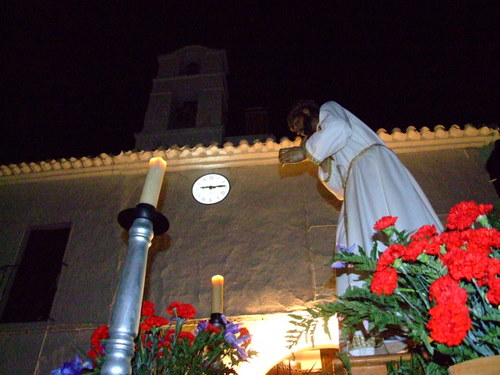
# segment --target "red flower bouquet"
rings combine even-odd
[[[408,338],[409,348],[420,359],[411,363],[417,367],[405,370],[409,373],[421,373],[446,374],[449,365],[480,357],[500,354],[500,221],[497,213],[492,212],[493,206],[470,201],[458,204],[451,209],[447,221],[447,230],[439,234],[434,226],[425,225],[412,233],[397,229],[397,217],[384,217],[375,224],[374,229],[383,231],[388,239],[382,252],[378,251],[376,243],[370,253],[359,247],[359,254],[341,250],[331,262],[344,263],[349,267],[372,273],[363,287],[351,288],[335,302],[309,309],[311,319],[321,317],[325,319],[337,314],[341,320],[342,332],[346,338],[361,327],[368,335],[383,337],[389,333]],[[308,327],[308,318],[304,318],[303,326]],[[290,343],[295,339],[292,334]]]
[[[142,307],[139,334],[135,341],[136,345],[132,365],[132,375],[162,375],[209,374],[217,375],[222,374],[235,374],[234,367],[248,358],[247,347],[250,342],[250,335],[246,329],[237,324],[225,321],[225,327],[217,328],[204,319],[186,328],[185,324],[196,315],[196,311],[192,305],[174,302],[165,310],[171,315],[170,319],[155,314],[155,306],[152,302],[144,301]],[[87,355],[91,361],[82,361],[79,356],[74,362],[66,362],[61,368],[54,370],[53,374],[69,374],[73,375],[88,374],[99,374],[106,357],[106,342],[109,337],[109,326],[99,326],[92,335],[90,344],[91,348]],[[71,366],[72,372],[68,372],[67,366]]]

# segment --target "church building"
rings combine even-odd
[[[288,314],[334,298],[336,278],[328,264],[335,247],[335,234],[341,203],[323,187],[316,177],[317,166],[307,162],[281,167],[278,161],[278,151],[282,148],[300,145],[300,140],[261,138],[267,131],[265,109],[251,109],[248,117],[257,121],[255,138],[225,139],[229,95],[226,80],[228,65],[225,51],[198,46],[189,46],[159,58],[158,76],[154,79],[142,131],[136,134],[136,148],[116,155],[102,154],[88,157],[26,162],[0,166],[0,367],[0,373],[25,375],[46,374],[74,356],[77,347],[87,350],[92,330],[109,322],[127,249],[128,233],[117,223],[117,214],[138,204],[150,158],[161,157],[168,163],[157,209],[168,218],[170,225],[168,232],[154,238],[149,254],[144,296],[162,310],[174,301],[193,304],[200,319],[210,317],[211,276],[224,275],[224,312],[231,320],[242,322],[252,334],[251,348],[259,353],[237,371],[241,375],[264,375],[278,372],[280,366],[296,351],[296,368],[321,370],[321,360],[339,346],[334,322],[332,339],[318,331],[314,346],[305,340],[291,350],[287,348],[286,332],[292,328]],[[422,187],[439,217],[443,221],[452,206],[462,201],[493,203],[499,199],[484,165],[481,151],[500,137],[498,129],[455,124],[449,128],[437,124],[433,128],[379,129],[377,133],[398,156]],[[222,176],[230,188],[223,194],[208,202],[193,190],[198,180],[208,175]]]

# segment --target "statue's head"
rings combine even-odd
[[[308,137],[314,133],[319,120],[319,107],[314,101],[310,100],[299,100],[291,109],[287,117],[288,126],[292,132],[300,136]]]

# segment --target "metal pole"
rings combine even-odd
[[[110,326],[110,338],[106,341],[105,361],[101,369],[101,375],[128,375],[132,374],[131,361],[134,355],[134,340],[138,333],[145,280],[148,251],[154,234],[160,234],[168,230],[168,222],[166,218],[155,210],[154,206],[140,204],[135,208],[129,209],[121,212],[117,220],[126,229],[130,228],[127,253],[121,276],[118,292],[112,314]]]

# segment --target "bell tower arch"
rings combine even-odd
[[[226,51],[222,49],[215,49],[199,46],[188,46],[169,54],[158,57],[159,67],[157,75],[153,82],[153,86],[145,116],[144,126],[141,132],[135,134],[136,144],[136,149],[145,150],[153,150],[162,147],[166,148],[176,144],[180,146],[188,145],[193,146],[199,143],[207,145],[213,142],[222,143],[224,135],[228,109],[228,94],[226,78],[228,68]]]

